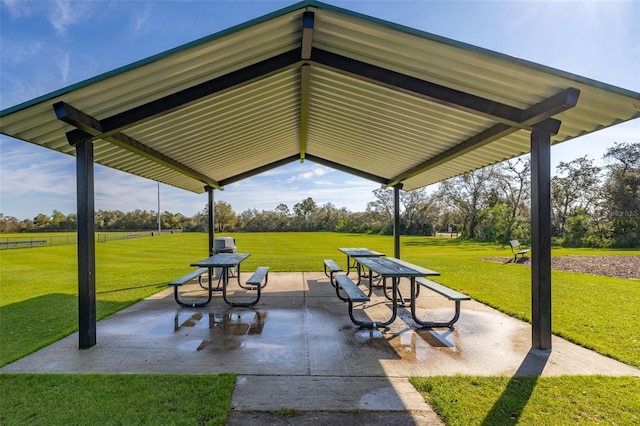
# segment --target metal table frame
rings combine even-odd
[[[249,302],[233,302],[227,296],[227,289],[230,275],[229,268],[237,268],[238,283],[241,288],[248,288],[240,284],[240,263],[250,256],[250,254],[242,253],[217,253],[205,259],[192,263],[191,266],[205,267],[208,268],[208,299],[204,302],[198,304],[197,306],[204,306],[211,302],[213,290],[213,268],[222,268],[222,275],[221,273],[223,301],[231,306],[238,306],[247,307],[255,305],[259,301],[261,294],[261,286],[257,286],[257,297],[253,300]]]
[[[352,321],[357,325],[364,328],[371,328],[386,327],[396,320],[398,308],[398,286],[401,278],[408,278],[411,282],[411,309],[415,321],[415,299],[417,296],[415,290],[415,277],[439,276],[439,273],[399,259],[391,257],[355,257],[354,259],[361,265],[369,269],[369,280],[370,292],[372,287],[371,283],[373,272],[381,276],[383,280],[390,277],[392,281],[392,295],[391,299],[392,307],[392,313],[389,319],[383,322],[365,321],[356,320],[352,316]]]

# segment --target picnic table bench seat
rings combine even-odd
[[[268,281],[268,275],[269,267],[262,266],[257,269],[246,282],[246,285],[257,286],[263,289],[267,285]],[[261,283],[264,279],[264,284]]]
[[[330,259],[325,259],[323,260],[324,266],[324,274],[328,277],[330,278],[331,285],[337,288],[334,278],[334,274],[338,272],[342,272],[343,270],[336,262]]]
[[[340,275],[336,275],[335,279],[339,286],[347,295],[348,301],[355,302],[365,302],[370,300],[369,296],[367,296],[345,273]]]
[[[268,279],[268,273],[269,267],[261,266],[255,271],[245,283],[245,285],[240,285],[241,288],[248,289],[253,289],[257,290],[256,297],[252,300],[248,302],[233,302],[227,299],[226,292],[223,292],[223,296],[228,304],[232,306],[249,307],[253,306],[258,303],[261,297],[261,289],[267,285]]]
[[[204,306],[208,303],[210,299],[203,303],[195,302],[188,303],[184,302],[179,299],[178,287],[183,285],[191,281],[197,277],[198,278],[198,282],[202,287],[202,275],[208,272],[208,268],[203,267],[193,271],[168,283],[168,285],[174,287],[174,298],[177,303],[181,306],[186,307],[200,307]]]
[[[358,302],[366,302],[371,299],[345,274],[340,274],[335,276],[337,292],[341,288],[346,294],[346,300],[349,306],[348,310],[351,321],[355,324],[361,327],[374,328],[376,327],[376,323],[372,322],[356,320],[353,311],[353,303]]]
[[[411,308],[414,319],[417,323],[423,327],[431,328],[434,327],[447,327],[451,328],[455,322],[459,319],[461,301],[466,300],[471,300],[470,297],[457,291],[423,277],[417,277],[415,280],[416,284],[427,288],[455,302],[455,314],[451,320],[442,322],[426,321],[418,320],[415,314],[415,303],[413,303]]]
[[[203,274],[208,273],[208,268],[200,268],[187,274],[168,283],[168,285],[173,286],[180,286],[185,284],[197,277],[200,284],[201,284],[202,276]]]

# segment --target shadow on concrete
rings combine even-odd
[[[531,348],[513,377],[509,381],[505,389],[488,414],[481,425],[517,425],[525,407],[529,401],[537,383],[538,379],[542,374],[551,353],[551,351],[538,350]]]

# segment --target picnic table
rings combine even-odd
[[[411,297],[410,301],[412,309],[412,314],[415,320],[415,301],[417,294],[415,287],[417,277],[435,276],[439,276],[439,273],[410,263],[397,258],[387,257],[355,256],[354,259],[359,265],[366,267],[369,271],[369,284],[371,288],[373,273],[378,274],[386,282],[387,277],[391,279],[392,293],[390,300],[392,304],[392,313],[389,319],[383,322],[363,321],[357,320],[353,317],[352,310],[352,305],[350,301],[350,315],[353,322],[357,325],[368,328],[385,327],[394,322],[397,316],[398,304],[403,301],[399,293],[398,287],[401,278],[408,278],[411,283]]]
[[[202,307],[207,305],[212,299],[212,295],[214,291],[213,282],[214,269],[219,268],[221,271],[222,291],[223,299],[229,306],[242,306],[246,307],[255,305],[259,301],[261,294],[261,288],[266,285],[268,278],[268,267],[259,267],[246,282],[246,285],[240,284],[240,263],[250,256],[250,254],[244,253],[217,253],[205,259],[192,263],[191,266],[196,266],[201,268],[188,274],[169,283],[174,286],[174,298],[179,305],[187,307]],[[208,271],[208,297],[205,301],[190,303],[180,300],[178,292],[178,287],[201,275]],[[236,268],[238,277],[238,282],[241,288],[257,290],[257,295],[253,300],[246,302],[231,301],[227,296],[227,290],[229,282],[230,272],[231,268]]]
[[[350,272],[351,268],[358,268],[359,276],[361,271],[359,263],[355,261],[354,257],[380,257],[385,256],[384,254],[376,251],[371,250],[367,248],[338,248],[338,250],[346,254],[347,260],[347,274]]]

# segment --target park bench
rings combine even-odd
[[[514,256],[514,263],[517,262],[517,257],[519,254],[523,260],[525,255],[526,254],[531,250],[529,249],[522,249],[522,248],[518,240],[511,240],[509,243],[513,254]]]
[[[459,319],[460,311],[460,302],[464,300],[471,300],[470,297],[454,290],[440,284],[427,279],[423,277],[417,277],[415,281],[419,285],[427,288],[455,302],[455,312],[454,316],[451,320],[444,322],[422,321],[417,319],[415,313],[415,303],[412,303],[411,309],[415,321],[421,326],[430,328],[433,327],[452,327],[455,322]]]
[[[345,274],[335,275],[336,285],[336,291],[339,291],[340,287],[346,294],[346,301],[348,302],[349,310],[348,310],[351,321],[355,324],[361,326],[367,326],[371,324],[375,327],[375,323],[364,322],[355,319],[353,312],[353,302],[366,302],[371,299]]]
[[[343,269],[336,264],[333,260],[329,259],[325,259],[324,261],[323,259],[324,265],[324,272],[326,276],[330,278],[331,285],[335,287],[336,287],[334,276],[335,273],[344,271],[343,270]]]

